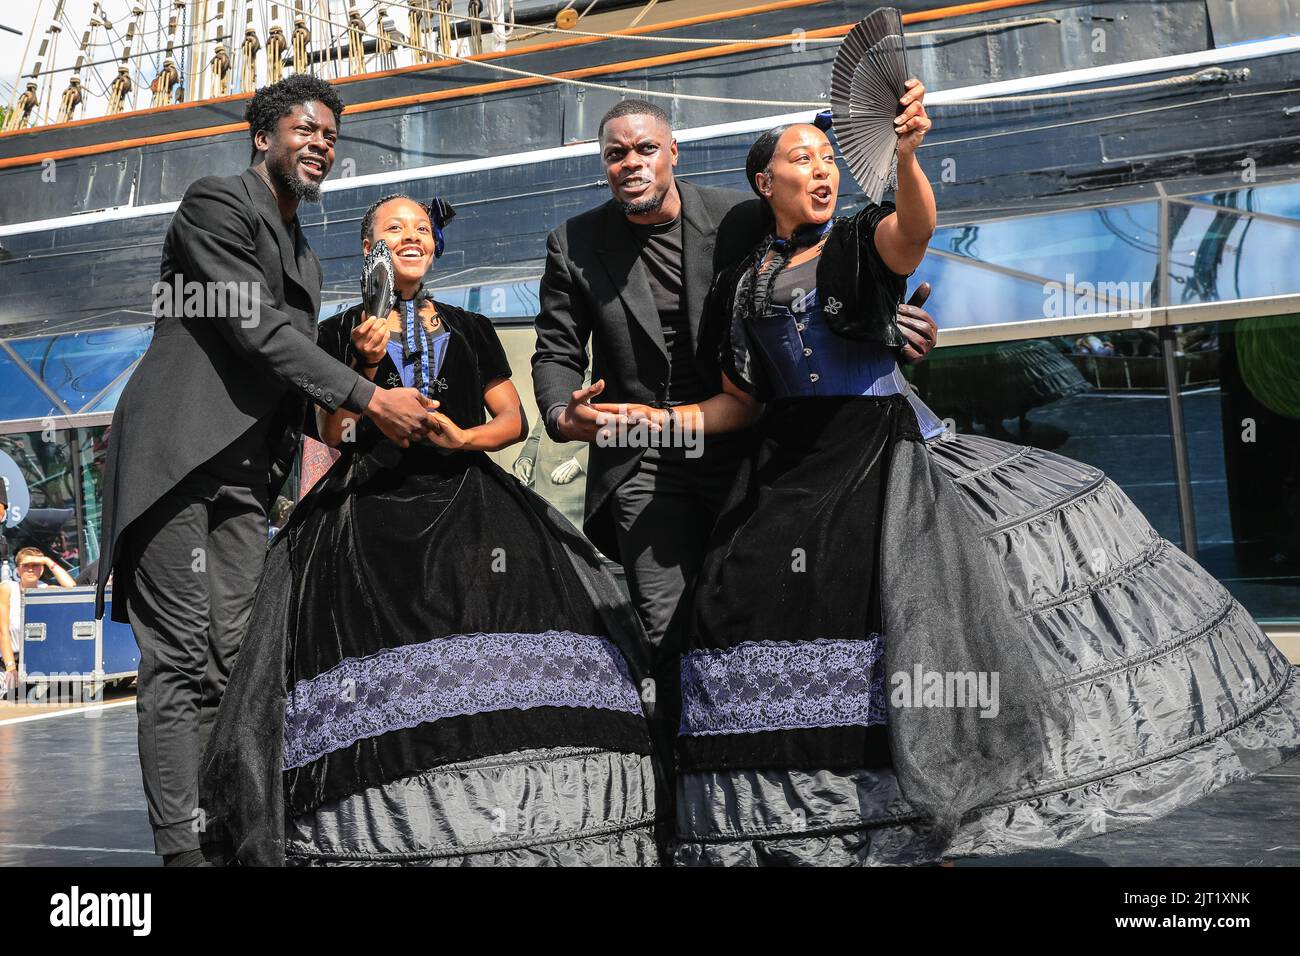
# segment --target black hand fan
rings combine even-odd
[[[874,10],[846,35],[834,61],[831,88],[833,126],[841,152],[856,181],[873,203],[879,203],[887,187],[896,181],[897,141],[894,120],[904,110],[899,101],[906,93],[907,70],[901,16],[895,7],[882,7]]]
[[[394,297],[394,269],[390,250],[386,242],[381,240],[374,243],[364,263],[361,281],[364,316],[377,316],[385,320],[393,307]]]

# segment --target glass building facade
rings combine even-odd
[[[1300,624],[1300,271],[1300,185],[1299,181],[1183,193],[1172,187],[1155,190],[1153,198],[943,225],[935,234],[928,257],[912,279],[934,285],[927,307],[944,331],[940,348],[909,374],[918,392],[953,428],[1045,448],[1101,467],[1140,506],[1159,532],[1206,564],[1261,622]],[[37,546],[76,573],[98,557],[101,469],[106,432],[117,397],[150,340],[149,324],[93,330],[80,320],[77,332],[0,340],[0,463],[12,503],[5,529],[11,554],[23,546]],[[532,323],[542,262],[494,267],[485,282],[461,272],[431,279],[441,299],[492,316],[504,341],[533,430],[527,442],[496,454],[498,460],[580,525],[586,466],[585,446],[553,444],[541,428],[531,392]],[[335,297],[323,311],[327,316],[351,303]]]

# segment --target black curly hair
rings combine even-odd
[[[330,109],[338,123],[345,108],[343,102],[328,81],[310,74],[295,74],[276,83],[257,89],[245,110],[245,118],[249,124],[250,138],[254,138],[259,131],[273,132],[281,118],[290,114],[294,107],[308,102],[320,101]],[[258,151],[253,145],[254,159]]]

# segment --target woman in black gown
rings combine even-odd
[[[682,662],[682,719],[678,737],[676,862],[689,865],[860,865],[917,863],[1051,846],[1157,818],[1228,783],[1265,770],[1300,751],[1300,676],[1229,592],[1205,570],[1157,534],[1125,494],[1097,468],[1041,450],[948,431],[911,391],[895,362],[894,311],[924,250],[899,245],[899,224],[933,222],[933,198],[913,154],[929,124],[920,103],[924,89],[912,79],[900,134],[897,203],[868,204],[854,216],[833,216],[840,178],[831,142],[814,124],[779,127],[759,138],[746,163],[749,181],[773,212],[775,233],[746,260],[716,278],[705,313],[719,328],[724,391],[707,402],[666,411],[636,407],[622,411],[665,428],[694,426],[708,434],[758,419],[759,442],[719,522],[696,586],[692,625]]]
[[[641,701],[643,637],[638,622],[590,545],[564,519],[484,454],[521,440],[527,431],[505,354],[489,319],[430,298],[420,282],[442,244],[440,211],[396,195],[372,205],[363,222],[363,252],[382,240],[392,251],[398,301],[387,317],[363,317],[359,305],[320,324],[318,343],[331,354],[364,370],[381,386],[415,386],[438,403],[428,441],[400,449],[355,415],[317,412],[320,437],[343,455],[302,501],[270,547],[249,630],[222,705],[205,764],[204,809],[240,862],[255,864],[533,865],[566,864],[646,865],[656,863],[654,773]]]

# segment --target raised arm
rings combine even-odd
[[[934,195],[915,154],[931,124],[923,105],[925,89],[920,81],[914,78],[907,81],[908,92],[900,100],[905,109],[896,122],[896,131],[899,136],[895,201],[896,211],[881,221],[875,231],[876,247],[883,261],[892,271],[901,276],[908,276],[921,264],[936,226],[937,216]]]

